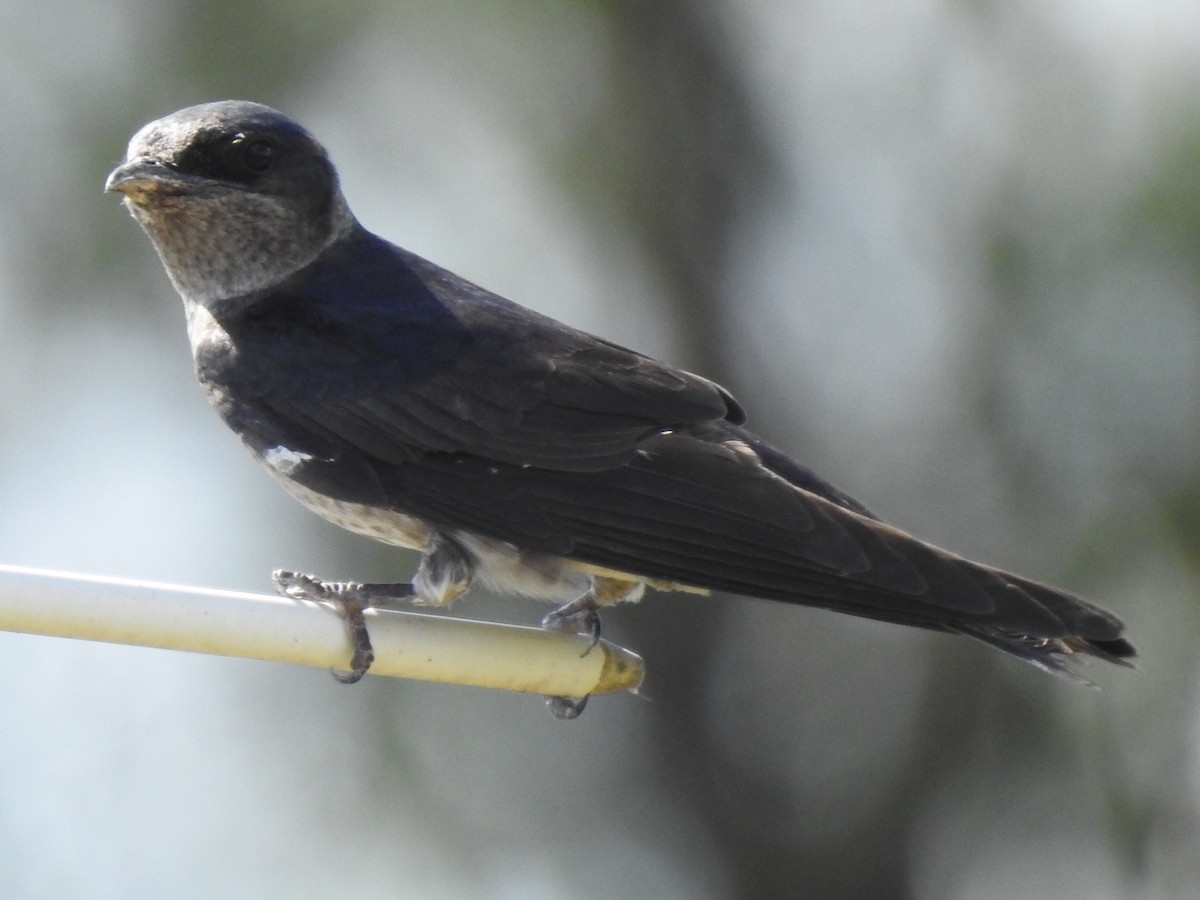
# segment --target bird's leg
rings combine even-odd
[[[587,654],[599,641],[601,630],[598,608],[624,601],[637,601],[645,590],[643,582],[605,576],[595,576],[589,589],[575,599],[556,608],[543,618],[542,625],[545,629],[590,636],[591,642],[583,655]]]
[[[542,626],[547,629],[588,636],[591,640],[582,655],[586,656],[600,640],[601,630],[598,608],[625,600],[635,600],[641,597],[644,586],[641,582],[630,581],[602,576],[595,576],[588,590],[575,599],[553,610],[542,619]],[[553,716],[567,721],[581,715],[589,697],[575,698],[552,696],[546,698]]]
[[[586,655],[598,642],[601,634],[601,628],[598,610],[601,604],[597,597],[594,585],[577,598],[556,608],[543,617],[541,624],[546,629],[571,634],[586,635],[592,639],[582,655]]]
[[[445,606],[469,588],[474,571],[474,561],[459,544],[448,537],[435,533],[427,545],[416,573],[411,583],[370,583],[325,581],[314,576],[281,570],[272,573],[277,592],[286,597],[332,603],[339,607],[347,623],[352,649],[351,665],[348,671],[334,671],[334,678],[343,683],[352,684],[362,679],[374,661],[374,653],[364,615],[366,608],[390,608],[408,603],[427,606]]]
[[[475,558],[468,553],[457,540],[440,532],[432,531],[412,582],[413,594],[412,602],[416,605],[442,607],[448,605],[471,586],[476,567]]]
[[[277,592],[285,597],[331,603],[338,607],[347,623],[352,649],[349,671],[334,670],[333,675],[340,683],[353,684],[362,679],[374,661],[374,653],[364,615],[366,608],[395,606],[416,596],[412,584],[407,583],[393,584],[325,581],[314,576],[278,569],[272,576]]]

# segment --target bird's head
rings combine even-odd
[[[336,173],[323,147],[297,123],[269,107],[246,101],[222,101],[189,107],[145,125],[130,139],[125,160],[110,173],[104,189],[123,193],[125,205],[151,238],[175,286],[186,301],[208,305],[272,286],[307,264],[355,225],[341,193]]]

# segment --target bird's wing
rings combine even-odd
[[[431,519],[574,558],[664,580],[764,597],[808,603],[928,625],[954,617],[990,619],[995,625],[1052,635],[1064,624],[1005,574],[961,558],[798,486],[767,467],[739,429],[723,426],[704,427],[654,436],[643,442],[643,453],[625,466],[592,473],[498,467],[471,457],[430,457],[420,466],[418,478],[384,479]]]
[[[578,331],[488,293],[368,235],[364,245],[341,248],[299,278],[255,298],[225,322],[236,353],[214,356],[208,370],[198,355],[202,375],[226,382],[238,396],[256,398],[287,419],[337,436],[379,461],[398,464],[428,453],[467,453],[498,462],[560,470],[595,471],[629,461],[643,439],[656,431],[718,420],[743,421],[742,409],[724,389],[707,380]]]
[[[383,484],[428,519],[617,571],[663,581],[826,608],[876,619],[971,635],[1052,671],[1069,673],[1063,659],[1078,650],[1114,660],[1133,655],[1116,617],[1069,594],[959,557],[808,489],[766,464],[756,439],[735,427],[719,423],[648,438],[637,458],[621,467],[588,473],[489,465],[472,457],[430,457],[412,475],[385,471]]]

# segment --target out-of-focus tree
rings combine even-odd
[[[606,632],[648,658],[647,702],[598,699],[580,721],[561,726],[529,699],[371,681],[349,690],[309,673],[4,636],[0,732],[0,892],[13,897],[82,892],[104,883],[113,896],[276,894],[921,898],[1185,896],[1200,874],[1190,850],[1200,833],[1200,721],[1196,709],[1199,266],[1194,109],[1170,98],[1194,96],[1200,21],[1184,10],[1157,18],[1132,2],[1078,15],[1063,4],[959,5],[578,2],[298,4],[131,4],[96,15],[63,6],[11,13],[0,43],[16,61],[0,92],[22,121],[0,145],[13,180],[0,220],[0,326],[9,340],[0,380],[4,560],[260,589],[276,564],[369,579],[403,575],[412,558],[341,534],[293,506],[241,455],[190,384],[179,308],[144,239],[98,186],[130,133],[144,121],[190,103],[235,95],[274,104],[310,125],[339,162],[351,203],[369,227],[505,295],[725,381],[750,409],[753,426],[899,524],[961,551],[1073,588],[1121,611],[1146,659],[1142,674],[1091,669],[1104,694],[1060,683],[965,641],[744,599],[659,596],[606,616]],[[528,603],[470,596],[454,612],[534,621]]]

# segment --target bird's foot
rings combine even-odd
[[[590,637],[590,642],[580,656],[587,656],[600,640],[601,628],[597,601],[593,591],[589,590],[578,598],[553,610],[543,618],[542,625],[544,629]],[[552,713],[559,720],[570,720],[579,716],[586,706],[588,697],[576,698],[553,696],[545,698]]]
[[[546,698],[547,704],[554,717],[561,720],[570,720],[579,716],[583,712],[589,697],[574,698],[551,696]]]
[[[350,581],[338,582],[321,579],[315,576],[278,569],[271,575],[278,593],[283,596],[324,602],[341,603],[345,600],[360,603],[365,607],[378,608],[393,608],[412,601],[415,595],[411,583],[362,583]]]
[[[590,643],[581,655],[585,656],[598,644],[601,634],[601,628],[597,602],[590,590],[580,597],[553,610],[542,619],[542,627],[549,630],[590,637]]]
[[[367,584],[355,582],[337,582],[325,581],[310,575],[277,569],[271,576],[278,594],[290,598],[332,603],[338,607],[346,621],[352,649],[349,671],[334,670],[333,675],[341,683],[352,684],[361,680],[369,670],[374,660],[374,653],[364,615],[366,608],[393,606],[412,596],[411,584]]]

